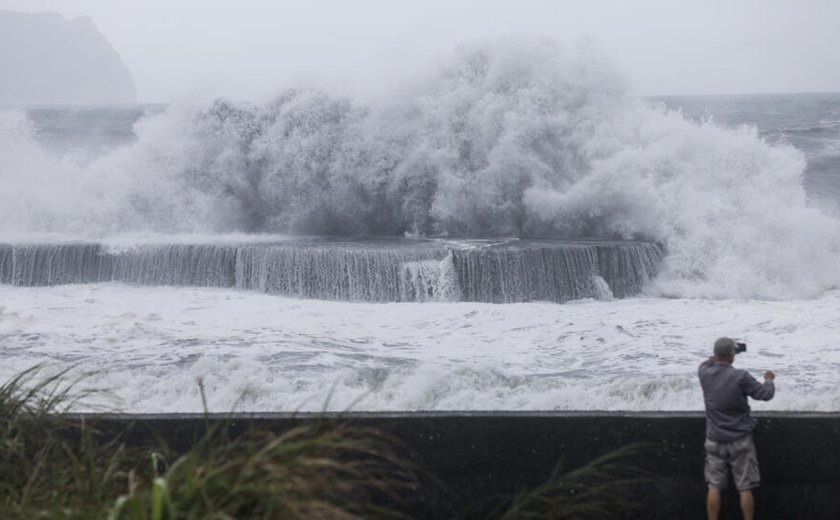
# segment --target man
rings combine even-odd
[[[774,395],[774,372],[766,371],[762,385],[746,371],[734,368],[732,364],[738,349],[735,341],[727,337],[721,337],[714,343],[714,356],[701,364],[698,373],[704,396],[706,415],[706,448],[705,478],[708,486],[707,511],[709,520],[717,520],[721,502],[721,490],[727,487],[730,469],[740,496],[740,505],[745,520],[752,520],[754,513],[754,500],[752,489],[758,487],[760,482],[757,457],[752,435],[756,420],[751,417],[747,396],[760,400],[770,400]]]

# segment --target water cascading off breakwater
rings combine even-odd
[[[637,294],[656,273],[664,252],[657,244],[642,242],[601,241],[525,240],[449,242],[430,240],[379,239],[371,240],[301,239],[275,242],[190,244],[136,244],[119,248],[97,243],[0,244],[0,283],[22,286],[42,286],[77,283],[119,282],[145,286],[167,285],[235,288],[296,297],[348,301],[394,302],[403,301],[470,301],[493,302],[547,301],[560,302],[583,298],[620,298]]]

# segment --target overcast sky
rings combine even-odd
[[[478,0],[297,0],[0,0],[0,10],[59,12],[69,17],[88,15],[109,39],[133,74],[141,102],[159,102],[195,95],[226,95],[244,99],[266,96],[277,89],[302,82],[344,85],[368,94],[410,74],[413,68],[424,66],[460,42],[495,36],[518,35],[546,36],[568,44],[586,35],[596,40],[624,73],[635,95],[678,94],[812,92],[840,91],[840,0],[518,0],[514,1]]]

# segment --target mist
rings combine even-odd
[[[156,102],[224,96],[240,100],[264,100],[291,86],[314,86],[338,90],[357,97],[373,98],[445,56],[461,43],[502,36],[528,35],[570,44],[584,38],[597,42],[621,70],[633,95],[840,91],[840,50],[836,22],[840,17],[840,4],[831,0],[726,2],[721,0],[688,3],[659,0],[624,2],[619,0],[525,1],[514,3],[498,1],[422,2],[364,0],[356,2],[256,2],[129,0],[116,3],[96,0],[0,0],[0,9],[31,11],[55,11],[68,17],[89,16],[118,52],[134,77],[141,102]]]

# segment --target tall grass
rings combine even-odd
[[[336,420],[306,421],[281,434],[257,427],[233,436],[227,423],[206,421],[204,434],[183,451],[175,451],[150,433],[144,442],[123,442],[129,431],[102,433],[94,422],[65,415],[88,392],[78,389],[77,381],[67,382],[68,372],[46,375],[41,367],[33,367],[0,386],[0,520],[54,518],[127,520],[224,519],[249,518],[274,519],[312,519],[411,518],[407,512],[418,492],[435,479],[412,462],[406,448],[379,431]],[[481,518],[518,519],[555,518],[609,518],[633,505],[631,493],[643,480],[630,461],[645,448],[637,445],[612,452],[570,472],[559,465],[544,484],[511,497],[503,497],[473,510],[485,510]]]
[[[220,430],[211,431],[185,454],[175,457],[170,465],[164,456],[156,452],[149,456],[149,478],[137,480],[115,503],[109,518],[145,519],[206,518],[323,518],[352,519],[373,517],[382,518],[409,518],[399,510],[405,494],[415,486],[416,478],[413,468],[399,453],[392,442],[374,431],[327,421],[315,424],[303,424],[281,434],[255,430],[231,439]]]
[[[607,453],[575,469],[567,470],[562,462],[557,464],[549,478],[537,487],[526,490],[508,502],[502,501],[504,507],[497,509],[498,515],[492,515],[501,520],[561,519],[594,520],[615,518],[639,507],[639,503],[634,497],[634,492],[651,481],[651,475],[635,463],[638,457],[653,448],[650,444],[640,443],[627,446]]]
[[[206,433],[184,453],[177,453],[151,436],[146,444],[127,448],[120,435],[107,437],[97,430],[95,423],[68,419],[61,413],[69,411],[77,398],[74,383],[64,383],[67,372],[42,377],[40,366],[22,373],[0,387],[0,518],[98,518],[144,520],[227,518],[407,518],[401,511],[405,498],[417,483],[416,469],[397,442],[376,431],[334,421],[308,422],[281,434],[255,429],[231,438],[225,424],[208,425]]]
[[[67,382],[67,371],[43,376],[43,367],[36,366],[19,374],[0,387],[0,513],[3,518],[78,517],[101,510],[99,504],[109,492],[115,492],[125,474],[118,469],[123,465],[124,448],[117,439],[103,442],[91,426],[68,421],[60,414],[69,410],[77,400],[85,397],[89,391],[77,389],[78,380]]]

